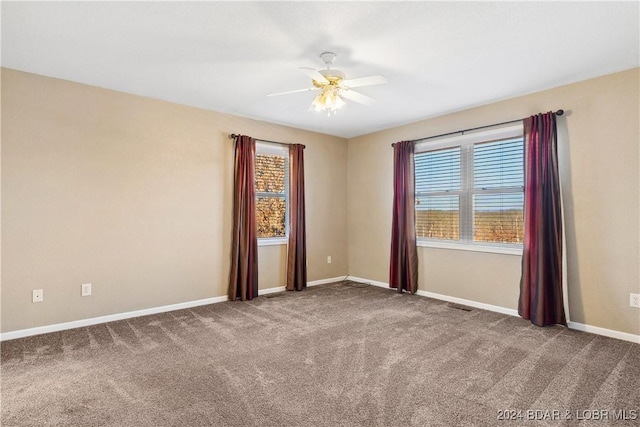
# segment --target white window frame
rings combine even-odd
[[[469,188],[470,182],[469,173],[473,174],[473,168],[467,168],[467,163],[473,159],[473,148],[474,144],[524,136],[522,123],[518,124],[487,130],[440,138],[416,143],[415,148],[415,154],[447,148],[460,147],[461,175],[461,182],[462,188]],[[433,239],[421,237],[417,237],[417,246],[424,247],[507,254],[512,255],[522,255],[523,244],[516,244],[481,242],[474,242],[472,234],[473,222],[473,214],[472,199],[475,192],[471,189],[464,191],[456,192],[461,195],[459,201],[460,223],[460,240]],[[491,191],[480,191],[480,193],[487,193]],[[463,216],[463,211],[468,214]],[[417,198],[419,193],[415,192]]]
[[[285,157],[285,192],[284,196],[286,208],[285,209],[285,237],[280,237],[258,238],[258,246],[284,245],[288,244],[289,228],[289,153],[289,147],[281,144],[275,144],[256,140],[256,155],[275,155]],[[280,197],[282,196],[272,193],[265,193],[255,191],[256,202],[259,197]]]

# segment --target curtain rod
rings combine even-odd
[[[288,146],[293,144],[291,144],[274,141],[265,140],[256,138],[256,141],[264,142],[269,143],[275,144]],[[234,134],[230,134],[229,137],[230,139],[234,139],[238,137],[240,135]],[[303,149],[304,149],[307,147],[304,145],[302,145]]]
[[[520,122],[524,119],[516,119],[518,120],[513,120],[477,127],[462,130],[453,132],[446,133],[428,137],[411,140],[408,142],[415,142],[438,138],[440,137],[458,134],[463,134],[466,132],[492,127],[514,123]],[[553,113],[557,116],[561,116],[564,114],[564,110],[560,109]],[[395,143],[390,145],[394,148]]]

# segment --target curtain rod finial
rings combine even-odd
[[[557,110],[555,113],[557,116],[562,116],[564,114],[564,110],[562,109]]]

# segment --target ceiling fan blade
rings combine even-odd
[[[360,93],[356,92],[352,90],[340,90],[340,96],[350,100],[367,106],[372,104],[376,101],[374,99]]]
[[[349,88],[365,86],[381,84],[387,83],[388,79],[381,75],[373,75],[369,76],[360,78],[345,80],[342,81],[341,84]]]
[[[323,84],[329,84],[329,82],[321,73],[314,69],[305,67],[300,67],[300,70],[316,81]]]
[[[300,93],[305,92],[318,90],[319,89],[315,87],[311,87],[309,88],[301,89],[275,93],[265,95],[270,97],[273,96],[288,95],[286,94]]]

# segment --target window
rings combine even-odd
[[[416,217],[416,234],[421,245],[427,246],[464,247],[468,249],[487,247],[520,250],[523,239],[524,170],[522,125],[449,138],[436,142],[425,142],[416,144],[415,165]]]
[[[256,142],[255,175],[256,217],[257,234],[260,245],[286,243],[288,224],[288,192],[289,156],[287,147],[273,144]]]

